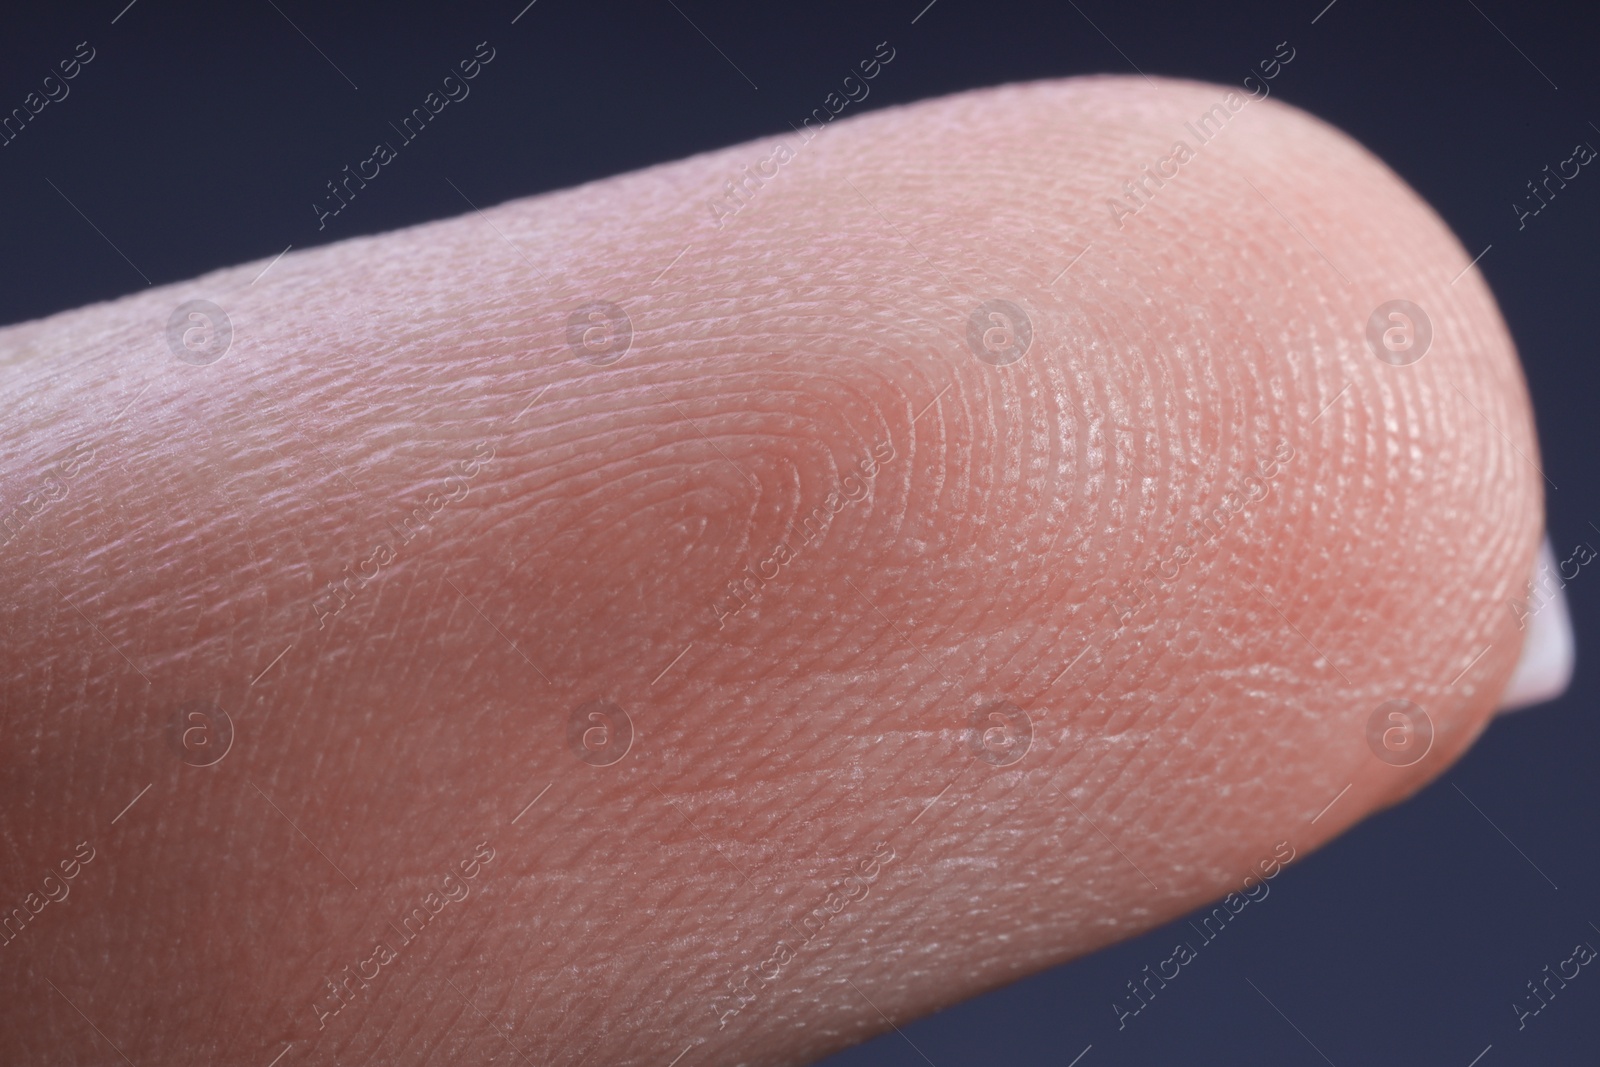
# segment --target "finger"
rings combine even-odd
[[[28,502],[0,561],[7,847],[25,871],[49,868],[80,840],[93,846],[64,903],[21,912],[0,1009],[10,1059],[105,1056],[108,1042],[137,1062],[290,1054],[301,1064],[526,1058],[599,1062],[794,1063],[1248,887],[1443,770],[1483,728],[1523,646],[1512,611],[1542,531],[1537,445],[1516,355],[1482,278],[1436,216],[1377,160],[1330,128],[1287,107],[1199,84],[1090,78],[972,93],[842,122],[807,142],[785,136],[461,218],[286,256],[256,285],[259,263],[5,331],[6,492]],[[217,313],[173,310],[201,298],[225,310],[233,335],[222,356]]]

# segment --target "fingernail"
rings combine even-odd
[[[1524,642],[1520,657],[1498,706],[1499,713],[1510,712],[1556,698],[1568,688],[1574,668],[1575,652],[1573,630],[1560,576],[1550,542],[1547,536],[1536,558],[1530,594],[1514,608],[1525,623]]]

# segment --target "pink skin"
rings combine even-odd
[[[788,161],[718,228],[706,202],[776,145],[770,139],[452,220],[287,256],[252,286],[264,262],[0,331],[3,501],[31,501],[0,554],[3,908],[21,907],[82,841],[95,856],[0,949],[0,1060],[20,1062],[224,1062],[308,1064],[508,1062],[507,1041],[534,1063],[801,1063],[955,1000],[1131,935],[1243,886],[1436,776],[1482,729],[1521,647],[1511,612],[1542,528],[1536,444],[1518,361],[1490,293],[1439,219],[1376,159],[1332,129],[1271,100],[1231,108],[1219,86],[1103,78],[1007,87],[841,120]],[[174,307],[193,298],[225,307],[235,333],[228,355],[204,367],[175,360],[162,331]],[[1426,309],[1432,347],[1409,367],[1379,361],[1365,337],[1372,309],[1397,298]],[[1425,758],[1402,768],[1374,756],[1367,720],[1397,697],[1425,708],[1435,733]],[[990,299],[1024,308],[1033,336],[1025,357],[996,367],[968,347],[971,312]],[[568,345],[569,316],[596,300],[626,308],[632,348],[597,366]],[[1226,127],[1132,201],[1124,189],[1216,104]],[[578,711],[598,699],[624,709],[633,735],[620,761],[624,723]],[[1003,353],[1017,332],[1001,316],[976,331]],[[223,728],[186,701],[220,705],[234,728],[225,756]]]

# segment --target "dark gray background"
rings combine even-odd
[[[1578,140],[1599,146],[1595,12],[1486,0],[1396,5],[1366,0],[1269,5],[939,0],[913,23],[927,0],[759,5],[686,0],[625,4],[540,0],[511,25],[525,0],[443,5],[315,5],[298,0],[208,6],[117,0],[5,15],[0,33],[0,110],[9,110],[84,39],[98,56],[0,157],[0,322],[19,321],[277,252],[464,212],[463,194],[482,206],[789,129],[885,38],[899,53],[852,112],[1007,81],[1096,72],[1143,72],[1236,82],[1285,39],[1297,50],[1274,93],[1350,131],[1408,179],[1453,226],[1492,284],[1522,352],[1538,409],[1553,538],[1560,554],[1584,538],[1600,547],[1600,510],[1591,460],[1600,175],[1586,170],[1520,232],[1512,205],[1542,168],[1567,158]],[[1584,657],[1599,626],[1600,578],[1587,567],[1569,587],[1581,646],[1576,686],[1559,704],[1501,721],[1442,782],[1292,867],[1122,1033],[1109,1006],[1126,981],[1168,954],[1179,933],[1162,930],[912,1024],[830,1062],[837,1064],[1067,1064],[1092,1044],[1080,1064],[1467,1064],[1492,1044],[1478,1065],[1595,1063],[1600,976],[1586,971],[1520,1033],[1511,1005],[1529,979],[1599,934],[1595,679]],[[324,184],[486,38],[499,52],[462,105],[455,105],[320,234],[311,206]]]

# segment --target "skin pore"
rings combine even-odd
[[[1483,730],[1522,641],[1505,603],[1523,588],[1543,525],[1537,445],[1515,350],[1479,273],[1437,217],[1381,163],[1340,133],[1271,99],[1231,110],[1220,86],[1096,77],[969,93],[835,122],[719,228],[704,203],[776,143],[764,140],[438,223],[290,254],[252,286],[265,261],[0,331],[0,489],[12,521],[0,557],[3,907],[23,909],[0,948],[0,1059],[10,1062],[257,1063],[312,1064],[512,1062],[628,1064],[800,1064],[946,1004],[1140,932],[1226,893],[1424,785]],[[225,309],[234,335],[226,356],[202,366],[175,357],[164,330],[176,306],[199,298]],[[1432,343],[1407,366],[1377,358],[1367,335],[1374,309],[1398,299],[1424,309]],[[1227,124],[1129,212],[1108,210],[1197,116],[1221,104]],[[1406,766],[1378,757],[1368,722],[1391,699],[1426,709],[1432,747]],[[61,902],[42,899],[82,842],[90,851]]]

